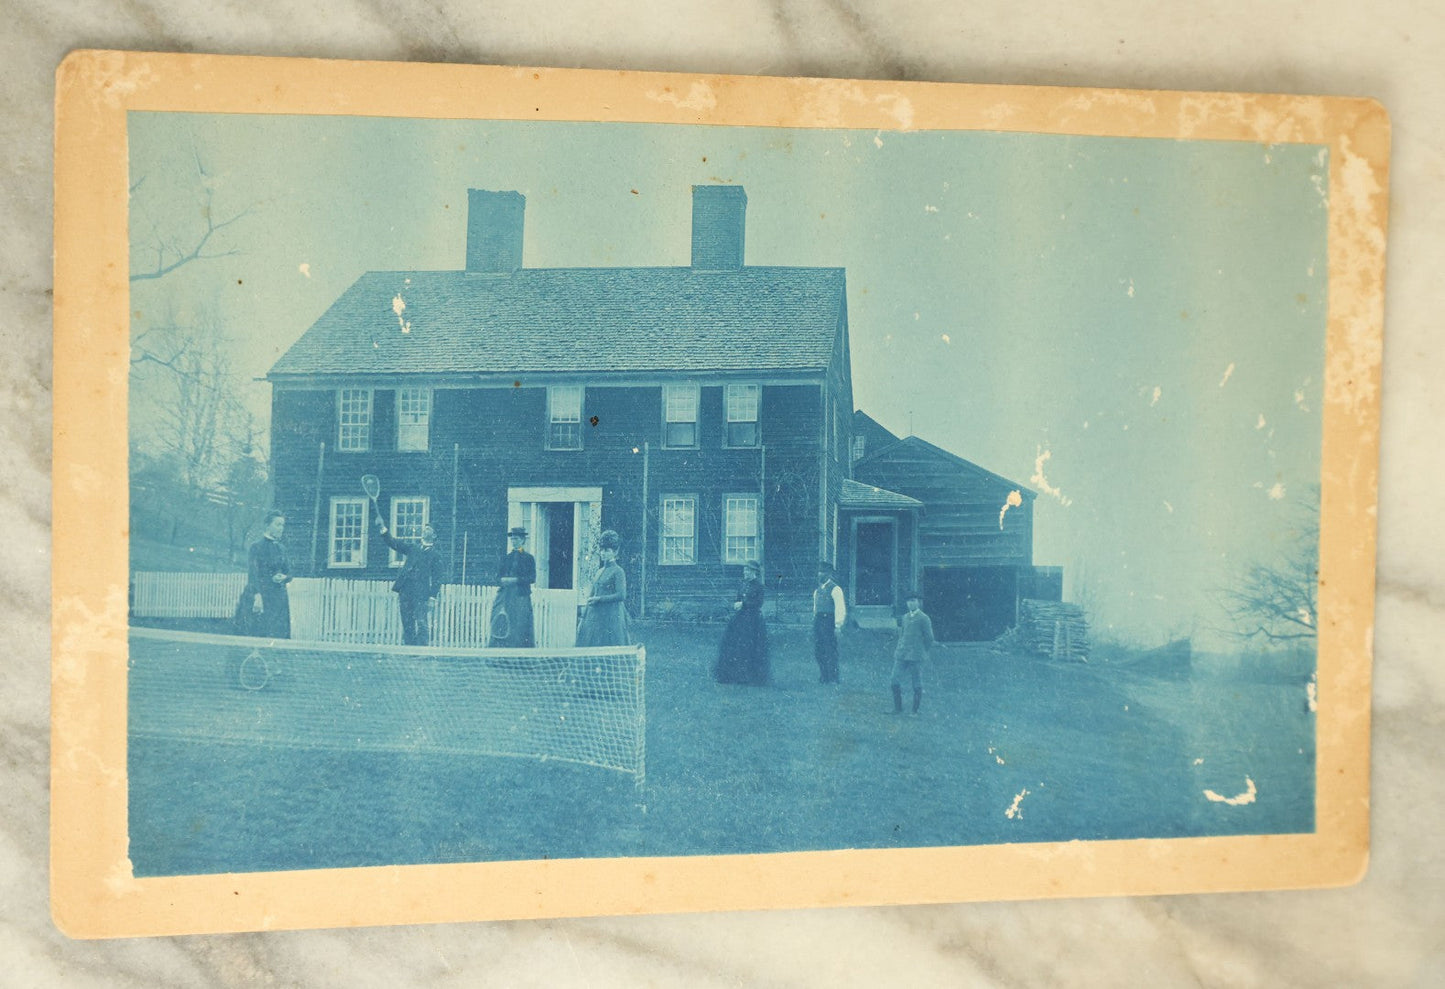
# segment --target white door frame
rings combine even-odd
[[[582,513],[584,504],[602,502],[602,487],[562,486],[508,487],[508,529],[522,524],[534,537],[543,520],[538,507],[540,503],[571,503],[573,511],[572,582],[574,589],[580,590],[581,543],[583,522]],[[539,562],[539,587],[546,587],[549,561]]]
[[[851,547],[849,581],[849,599],[852,607],[859,608],[856,584],[858,571],[858,527],[860,523],[868,524],[887,523],[892,530],[891,539],[892,552],[891,571],[891,599],[887,606],[890,611],[896,608],[899,591],[899,572],[898,517],[889,515],[868,515],[851,518]],[[883,605],[862,605],[863,608],[881,608]]]

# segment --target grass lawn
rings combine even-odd
[[[708,674],[720,626],[638,625],[647,649],[647,783],[642,793],[622,774],[557,762],[470,758],[426,753],[313,751],[273,746],[208,744],[132,737],[130,757],[131,854],[138,876],[480,860],[729,853],[1304,831],[1313,830],[1314,727],[1301,682],[1260,683],[1212,674],[1172,682],[1092,665],[1054,663],[974,645],[947,645],[934,651],[921,714],[894,716],[887,682],[892,635],[852,631],[843,639],[841,686],[819,685],[807,630],[785,629],[772,633],[773,687],[719,687]],[[1206,798],[1205,789],[1230,798],[1247,791],[1246,777],[1255,785],[1255,800],[1233,804]]]

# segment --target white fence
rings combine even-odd
[[[325,578],[297,578],[288,586],[293,640],[374,644],[402,643],[399,608],[390,581]],[[132,614],[138,617],[169,618],[231,618],[247,578],[243,573],[208,574],[136,572]],[[432,626],[432,645],[447,647],[485,648],[489,639],[491,605],[498,589],[492,586],[442,585]],[[532,589],[535,641],[538,648],[570,648],[576,644],[577,594],[575,590]]]
[[[138,616],[165,618],[215,618],[232,616],[247,579],[246,573],[171,573],[137,572],[134,576],[134,590],[132,613]]]

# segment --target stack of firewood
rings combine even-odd
[[[1059,660],[1086,662],[1089,652],[1088,625],[1080,606],[1065,602],[1033,600],[1020,600],[1019,605],[1018,641],[1025,651]]]

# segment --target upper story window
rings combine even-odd
[[[338,391],[338,416],[339,428],[337,446],[338,451],[352,452],[367,451],[371,447],[372,390],[365,388],[343,388]]]
[[[659,563],[663,565],[692,564],[696,562],[696,495],[664,495],[662,499],[661,524],[661,538]]]
[[[390,534],[399,541],[420,542],[423,528],[429,521],[429,498],[422,496],[399,496],[391,499],[391,513]],[[390,550],[389,561],[391,566],[401,566],[405,559],[394,550]]]
[[[397,451],[427,451],[429,444],[429,425],[433,393],[427,388],[400,388],[397,393]]]
[[[666,384],[663,389],[664,421],[663,446],[673,448],[694,448],[698,446],[698,422],[699,388],[696,383]]]
[[[582,446],[581,417],[584,389],[581,385],[564,385],[548,387],[548,419],[547,448],[554,450],[580,450]]]
[[[328,565],[332,567],[365,567],[367,547],[367,519],[368,499],[357,497],[336,497],[331,499],[330,530]]]
[[[731,447],[754,447],[759,445],[759,422],[760,386],[756,384],[728,384],[725,389],[726,432],[725,445]]]

